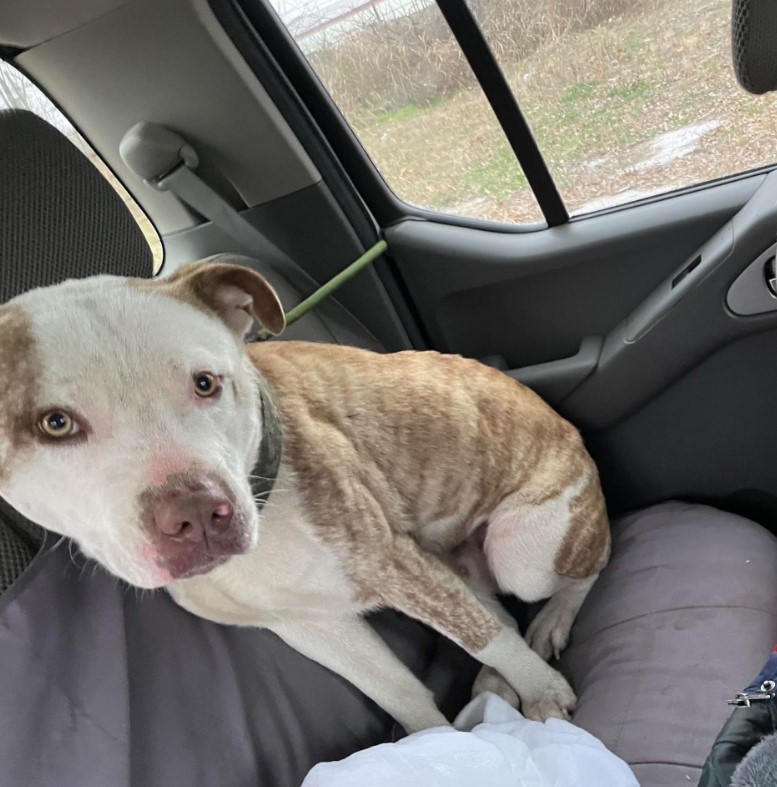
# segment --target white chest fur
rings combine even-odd
[[[205,575],[172,583],[168,588],[173,598],[179,605],[198,616],[224,624],[265,627],[278,622],[317,620],[328,614],[338,614],[355,609],[354,592],[338,557],[332,549],[317,537],[315,529],[306,516],[291,475],[282,465],[275,488],[262,512],[258,544],[251,552],[231,558],[227,563]]]

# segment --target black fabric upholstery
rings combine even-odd
[[[0,594],[10,587],[16,579],[33,559],[40,545],[30,538],[26,538],[7,522],[0,520]]]
[[[44,540],[45,534],[44,529],[26,519],[0,497],[0,594],[10,586],[36,555]]]
[[[735,73],[740,84],[748,91],[755,94],[760,94],[777,89],[777,4],[770,0],[733,0],[732,13],[732,52]]]
[[[152,276],[152,253],[140,229],[121,198],[85,156],[58,130],[29,111],[11,110],[0,113],[0,301],[5,301],[26,290],[70,278],[105,273],[139,276]]]
[[[4,302],[26,290],[56,283],[65,279],[105,273],[148,277],[152,275],[152,253],[140,229],[121,198],[94,166],[62,133],[34,114],[23,110],[0,111],[0,302]],[[42,531],[27,521],[0,499],[0,594],[9,587],[34,557],[42,540]]]

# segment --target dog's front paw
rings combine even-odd
[[[474,698],[485,692],[490,692],[502,698],[515,708],[520,708],[520,701],[517,693],[507,681],[494,669],[485,665],[478,675],[473,685],[472,696]]]
[[[577,700],[575,693],[561,674],[554,671],[551,679],[540,691],[522,696],[521,703],[521,712],[527,719],[543,722],[549,718],[570,719],[574,711]]]
[[[557,660],[568,643],[571,628],[574,621],[574,616],[569,610],[556,596],[549,600],[532,621],[526,633],[526,643],[546,662],[553,655]]]

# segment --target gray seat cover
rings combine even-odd
[[[269,632],[224,627],[202,621],[178,609],[163,592],[140,595],[113,580],[98,568],[50,538],[32,566],[0,600],[0,762],[8,785],[46,787],[128,786],[181,787],[236,785],[298,785],[309,765],[397,735],[388,719],[347,683],[290,650]],[[695,784],[704,759],[730,710],[724,701],[755,675],[777,639],[777,541],[759,525],[703,506],[664,504],[616,522],[613,559],[582,611],[562,665],[581,697],[575,721],[601,739],[630,763],[643,787]],[[434,688],[449,716],[464,702],[473,674],[472,663],[447,642],[402,617],[384,612],[374,623],[393,648]]]
[[[66,541],[57,548],[51,535],[34,563],[0,601],[0,785],[40,787],[223,787],[299,785],[307,769],[319,760],[339,758],[359,748],[391,738],[393,723],[352,686],[295,652],[268,631],[222,627],[182,612],[164,592],[142,595],[125,587],[83,558],[71,559]],[[451,713],[466,699],[451,689],[465,686],[472,673],[457,650],[418,625],[389,613],[377,618],[376,627],[411,667],[433,686]]]
[[[725,702],[756,676],[777,641],[777,539],[762,527],[745,519],[704,506],[668,503],[633,514],[615,525],[613,558],[594,587],[577,620],[568,649],[562,656],[562,667],[581,697],[575,720],[631,764],[642,787],[697,784],[702,765],[731,709]]]

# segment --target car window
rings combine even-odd
[[[392,190],[405,201],[421,207],[466,216],[521,222],[541,222],[543,217],[520,166],[466,60],[435,3],[423,1],[389,0],[367,3],[351,0],[271,0],[277,12]]]
[[[775,98],[748,95],[736,82],[731,59],[731,4],[729,0],[519,0],[471,0],[471,7],[511,84],[570,212],[577,215],[772,164],[777,160],[777,135],[775,131]]]
[[[154,274],[160,270],[163,260],[163,247],[159,236],[150,220],[130,195],[113,173],[62,113],[37,86],[11,65],[0,59],[0,108],[25,109],[38,115],[62,132],[75,145],[82,151],[123,199],[133,217],[140,227],[152,251]]]
[[[777,161],[776,98],[751,96],[737,85],[730,61],[730,0],[469,0],[470,6],[516,96],[570,213],[578,215],[769,165]],[[536,208],[513,154],[434,3],[424,0],[272,0],[277,11],[386,179],[400,197],[416,205],[492,220],[519,222],[535,220]]]

